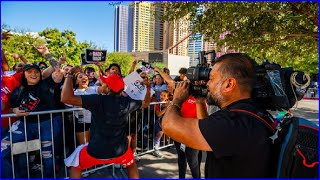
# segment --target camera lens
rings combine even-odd
[[[191,94],[195,97],[206,97],[208,93],[208,89],[207,89],[206,85],[191,85],[189,88],[190,95]]]
[[[211,69],[212,68],[204,67],[191,67],[187,69],[187,78],[192,81],[200,81],[202,80],[207,81],[209,80],[209,76]]]
[[[212,68],[204,67],[200,67],[199,70],[199,76],[198,80],[205,80],[205,81],[209,80],[209,76],[211,69]]]

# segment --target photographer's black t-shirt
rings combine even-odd
[[[253,101],[249,100],[241,100],[230,105],[216,112],[204,119],[199,121],[199,127],[202,134],[214,152],[207,152],[207,156],[205,170],[205,178],[230,177],[235,177],[239,178],[244,177],[270,177],[272,169],[271,155],[272,153],[272,143],[270,138],[271,134],[270,130],[261,122],[252,116],[246,113],[232,112],[228,111],[231,109],[241,109],[257,113],[258,111],[255,107]]]
[[[117,157],[123,155],[126,151],[128,147],[127,136],[127,130],[128,118],[129,114],[139,109],[142,105],[142,101],[133,100],[129,97],[120,97],[105,95],[85,95],[81,96],[82,100],[82,107],[92,112],[92,119],[90,129],[90,138],[87,150],[89,154],[93,157],[100,159],[107,159]]]

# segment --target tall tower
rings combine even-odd
[[[171,23],[167,21],[165,23],[164,21],[163,32],[163,49],[167,49],[171,46],[173,45],[173,40],[174,30],[173,23]]]
[[[216,50],[216,43],[207,41],[205,42],[204,43],[204,49],[202,50],[207,51]],[[212,57],[211,58],[212,54],[209,54],[207,57],[207,63],[210,64],[211,64],[211,61],[210,60],[215,58],[216,57]]]
[[[176,21],[175,21],[173,25],[173,44],[174,44],[178,43],[181,39],[185,38],[189,33],[189,25],[188,16],[186,16]],[[182,42],[175,48],[173,50],[173,54],[183,56],[187,56],[188,54],[188,39],[187,39]]]
[[[132,50],[132,28],[130,28],[132,23],[132,11],[128,6],[118,5],[120,6],[116,6],[115,12],[114,27],[114,50],[117,52],[131,52]]]
[[[198,64],[199,63],[198,56],[198,52],[203,50],[204,48],[204,40],[203,36],[199,33],[195,33],[189,37],[188,55],[190,58],[190,66],[193,66]],[[200,6],[197,10],[197,14],[203,14],[204,8],[204,6]],[[192,28],[192,23],[190,23],[190,28]]]
[[[133,6],[133,47],[132,51],[134,52],[145,51],[151,51],[155,49],[155,27],[154,12],[155,10],[153,4],[149,2],[135,2],[130,4]]]
[[[155,35],[154,50],[163,50],[163,44],[164,28],[164,24],[161,20],[161,19],[163,15],[164,11],[162,7],[155,7],[155,29]]]

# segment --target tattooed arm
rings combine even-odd
[[[39,52],[44,56],[45,56],[48,61],[49,61],[50,65],[49,67],[45,69],[42,73],[42,79],[44,79],[49,76],[53,74],[52,73],[57,69],[60,68],[60,64],[59,63],[51,54],[48,49],[45,45],[42,45],[35,47],[38,51]]]
[[[37,46],[36,48],[42,55],[46,57],[46,58],[49,62],[52,67],[56,69],[56,68],[60,68],[60,64],[59,63],[51,54],[48,49],[45,45],[39,45],[41,46]]]

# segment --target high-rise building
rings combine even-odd
[[[194,66],[198,64],[199,63],[198,56],[198,52],[202,51],[203,49],[204,42],[203,37],[200,33],[195,33],[189,37],[188,55],[190,58],[190,66]]]
[[[166,21],[165,23],[164,21],[163,34],[163,49],[167,49],[171,46],[173,45],[173,38],[174,40],[173,36],[174,32],[173,25],[172,23]]]
[[[176,20],[173,24],[173,29],[172,27],[173,33],[173,45],[176,45],[178,42],[179,44],[173,50],[173,54],[183,56],[187,56],[188,54],[188,38],[182,41],[180,41],[189,35],[189,25],[188,16],[186,16],[178,20]]]
[[[198,64],[199,63],[198,54],[199,51],[203,51],[204,47],[204,36],[199,33],[195,33],[189,37],[188,51],[188,55],[190,58],[190,66],[194,66]],[[204,6],[200,6],[197,10],[196,14],[203,14],[204,8]],[[190,21],[190,28],[192,28],[192,24]]]
[[[212,42],[210,42],[206,41],[205,43],[204,41],[204,48],[203,50],[205,51],[209,51],[216,50],[216,43]],[[207,57],[207,63],[209,64],[213,63],[211,61],[216,58],[211,56],[213,56],[213,54],[208,54]]]
[[[165,22],[163,26],[163,49],[168,49],[170,53],[176,55],[187,56],[188,54],[188,38],[187,38],[190,34],[189,29],[189,25],[188,16],[187,16],[173,22]]]
[[[154,9],[155,11],[153,4],[149,2],[135,2],[130,4],[133,8],[133,47],[132,51],[134,52],[145,51],[151,51],[155,49],[155,30]]]
[[[164,12],[163,8],[159,7],[155,7],[155,35],[154,50],[163,50],[163,44],[164,28],[164,24],[161,20],[162,17]]]
[[[131,52],[132,50],[132,10],[131,8],[127,6],[119,5],[120,6],[116,6],[114,20],[114,50],[117,52]]]
[[[169,50],[169,53],[176,55],[187,56],[188,54],[188,38],[190,35],[189,29],[189,25],[188,16],[186,16],[182,18],[173,22],[166,22],[164,23],[163,44],[163,48]]]

